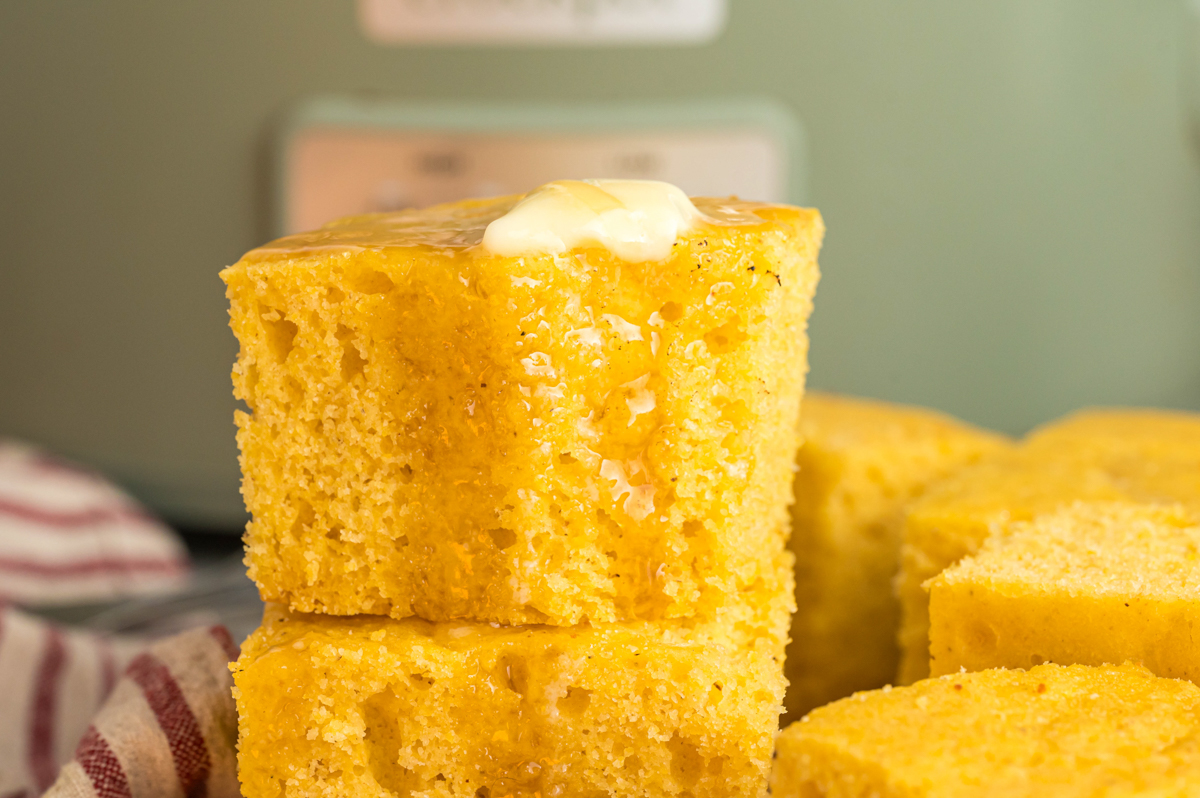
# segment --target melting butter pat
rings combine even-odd
[[[487,226],[482,244],[488,252],[507,257],[541,254],[559,254],[581,246],[601,246],[622,260],[640,262],[666,259],[679,236],[690,229],[702,216],[688,197],[677,187],[660,181],[634,180],[562,180],[549,183],[528,194],[507,213]]]

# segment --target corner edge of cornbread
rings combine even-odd
[[[1200,511],[1200,474],[1194,467],[1200,455],[1200,414],[1173,410],[1098,407],[1079,410],[1034,429],[1014,449],[989,458],[949,478],[915,503],[906,516],[898,588],[902,603],[901,662],[897,681],[906,684],[929,674],[929,597],[922,584],[962,558],[977,552],[989,536],[992,526],[1011,520],[1024,520],[1077,500],[1099,501],[1178,502]]]
[[[1010,438],[927,408],[809,390],[802,401],[801,430],[804,441],[797,456],[790,547],[797,559],[797,605],[786,667],[790,684],[785,704],[792,719],[813,708],[860,690],[880,687],[894,678],[899,658],[897,635],[900,609],[892,585],[898,566],[903,508],[935,482],[993,452],[1012,446]]]
[[[932,675],[999,667],[1026,667],[1044,662],[1092,665],[1136,660],[1159,676],[1200,681],[1200,564],[1200,518],[1183,506],[1113,502],[1077,502],[1026,521],[1012,522],[999,528],[976,554],[963,559],[927,583],[930,591],[930,654]]]
[[[1098,795],[1160,797],[1192,795],[1200,791],[1200,689],[1188,681],[1159,678],[1137,665],[1094,667],[1045,664],[1027,671],[998,669],[926,679],[911,686],[860,693],[816,710],[780,733],[771,781],[772,798],[873,795],[879,798],[900,798],[915,795],[972,795],[985,784],[992,795],[1052,795],[1063,798],[1093,798]]]
[[[796,420],[807,364],[806,325],[818,276],[817,255],[825,227],[817,211],[728,200],[696,200],[701,210],[728,206],[758,215],[754,225],[708,225],[681,237],[665,262],[627,263],[595,248],[554,256],[498,257],[462,245],[462,236],[507,209],[515,198],[354,219],[256,250],[223,272],[241,352],[234,372],[235,392],[251,410],[237,415],[246,504],[254,518],[247,528],[248,565],[264,597],[303,612],[556,624],[682,617],[710,618],[757,578],[786,539]]]
[[[418,794],[449,798],[561,796],[762,796],[765,791],[784,683],[777,648],[749,645],[728,628],[698,629],[668,621],[577,627],[505,627],[484,623],[430,623],[412,618],[300,616],[269,606],[262,628],[250,637],[234,670],[239,714],[239,774],[246,798],[369,798]]]

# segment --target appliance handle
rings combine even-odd
[[[1185,94],[1185,114],[1195,146],[1200,150],[1200,0],[1186,0],[1185,38],[1183,52],[1184,64],[1183,87]]]

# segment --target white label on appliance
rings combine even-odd
[[[381,44],[613,44],[702,44],[713,40],[723,31],[727,15],[727,0],[358,0],[358,21],[369,38]]]
[[[317,126],[296,131],[285,154],[283,234],[313,229],[340,216],[415,207],[461,199],[526,192],[557,179],[612,178],[660,180],[677,185],[690,196],[739,196],[747,199],[774,202],[787,201],[788,150],[777,135],[759,128],[735,126],[665,132],[651,131],[593,134],[571,133],[451,133]]]

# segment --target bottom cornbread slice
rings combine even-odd
[[[1188,681],[1160,678],[1135,665],[1094,667],[1045,664],[1027,671],[999,669],[950,675],[919,681],[912,686],[861,693],[815,710],[780,734],[771,786],[773,798],[901,798],[955,798],[973,796],[1084,798],[1180,797],[1200,795],[1200,689]]]
[[[1159,506],[1122,502],[1077,503],[1027,521],[1001,525],[976,556],[966,558],[929,582],[933,675],[998,667],[1026,667],[1044,662],[1093,665],[1137,660],[1158,676],[1189,679],[1200,684],[1200,518],[1179,506]]]
[[[716,623],[691,627],[680,621],[565,627],[533,626],[502,627],[484,623],[393,620],[375,616],[336,617],[294,614],[269,606],[263,626],[246,641],[235,670],[239,725],[239,773],[245,798],[403,796],[490,798],[600,798],[604,796],[763,796],[783,694],[782,656],[791,586],[767,597],[759,629]]]

